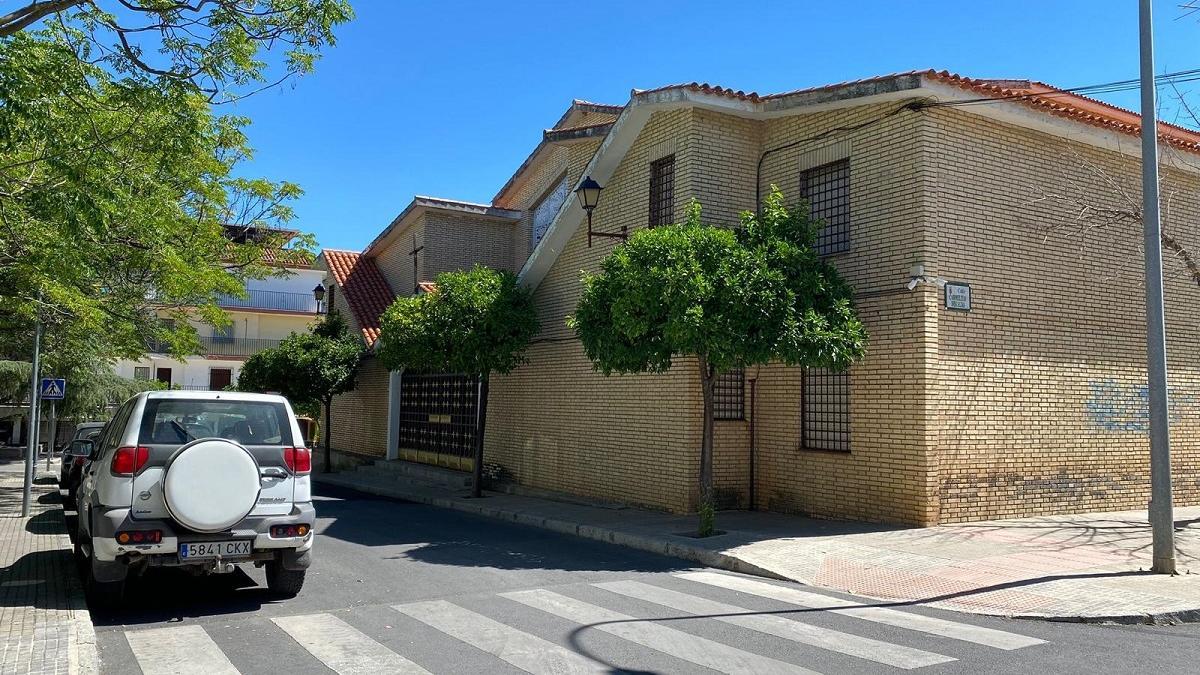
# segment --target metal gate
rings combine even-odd
[[[472,470],[473,464],[478,387],[478,378],[452,374],[406,374],[402,375],[401,386],[398,443],[399,456],[403,459],[464,470]]]

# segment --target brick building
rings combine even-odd
[[[1138,116],[1127,111],[1031,81],[973,79],[924,70],[766,96],[692,83],[634,92],[624,107],[574,103],[488,206],[418,199],[361,254],[332,253],[347,263],[330,274],[369,342],[377,325],[376,304],[355,306],[363,287],[406,294],[434,272],[479,261],[520,271],[521,282],[533,288],[542,326],[525,366],[493,381],[485,452],[509,477],[522,485],[678,511],[695,507],[701,426],[700,388],[695,366],[681,359],[670,373],[605,377],[593,371],[565,322],[580,295],[580,271],[596,270],[615,242],[599,238],[589,246],[583,211],[570,193],[585,175],[605,186],[592,222],[605,233],[676,221],[692,197],[701,202],[707,222],[731,226],[774,183],[793,201],[806,197],[825,224],[818,244],[855,288],[857,308],[870,333],[868,356],[843,375],[774,365],[731,375],[723,382],[713,468],[724,505],[918,524],[1040,514],[1144,507],[1148,492],[1143,295],[1139,224],[1127,216],[1139,195]],[[1167,308],[1176,494],[1181,503],[1200,503],[1197,313],[1200,288],[1185,253],[1200,244],[1200,133],[1163,124],[1165,229],[1181,247],[1168,253]],[[334,405],[358,413],[335,423],[336,449],[367,455],[398,456],[401,379],[369,364],[362,389]],[[412,253],[424,241],[427,268]]]

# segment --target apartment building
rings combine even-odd
[[[319,317],[320,307],[313,290],[323,283],[324,273],[314,268],[311,255],[285,248],[269,252],[267,262],[279,268],[281,274],[263,279],[246,281],[246,297],[221,296],[217,303],[229,314],[231,325],[221,328],[197,321],[192,322],[200,338],[200,353],[180,360],[165,352],[161,346],[151,342],[146,353],[137,359],[121,360],[116,365],[117,374],[128,378],[155,379],[173,388],[200,390],[220,390],[236,382],[242,364],[250,356],[264,349],[278,345],[281,339],[294,332],[305,332]],[[242,236],[236,228],[230,228],[230,237]]]
[[[595,372],[565,322],[579,298],[581,272],[594,271],[619,240],[595,237],[677,221],[692,198],[702,203],[707,222],[730,227],[774,184],[824,222],[816,245],[855,287],[857,309],[871,335],[867,357],[844,374],[775,365],[730,374],[719,391],[714,468],[722,505],[923,525],[1003,517],[1144,507],[1148,496],[1143,288],[1139,228],[1126,217],[1139,192],[1138,115],[1034,81],[972,79],[944,72],[920,71],[768,95],[693,83],[634,91],[625,106],[574,103],[488,205],[459,206],[502,215],[503,223],[444,230],[508,238],[482,247],[499,267],[508,259],[534,293],[542,327],[523,367],[492,380],[485,457],[500,477],[530,487],[681,512],[696,508],[702,398],[695,366],[684,358],[668,373],[606,377]],[[1200,416],[1194,392],[1200,383],[1200,339],[1195,319],[1200,287],[1190,255],[1200,244],[1200,133],[1163,123],[1165,224],[1175,254],[1168,257],[1167,309],[1176,497],[1183,504],[1200,503]],[[363,411],[335,425],[335,448],[364,457],[408,458],[464,468],[458,395],[435,387],[406,404],[406,377],[374,367],[373,384],[346,397],[345,410]],[[395,222],[335,280],[370,344],[386,299],[367,307],[350,291],[355,273],[407,294],[434,270],[403,266],[424,252],[414,221],[401,237]],[[605,186],[590,226],[572,192],[586,176]]]

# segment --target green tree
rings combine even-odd
[[[442,273],[436,277],[435,291],[425,294],[399,298],[385,311],[381,321],[381,333],[378,355],[384,365],[391,370],[458,373],[474,376],[480,381],[475,443],[473,494],[479,497],[482,483],[483,450],[489,382],[492,373],[507,374],[525,361],[525,350],[539,329],[531,292],[518,284],[514,274],[477,265],[471,270]]]
[[[261,351],[248,358],[240,372],[237,387],[240,391],[277,392],[288,398],[294,406],[302,409],[319,405],[324,407],[325,417],[324,428],[325,472],[331,471],[331,407],[334,396],[351,391],[355,388],[357,371],[366,354],[361,339],[350,331],[345,321],[337,312],[332,311],[308,333],[294,333],[283,339],[278,346]]]
[[[263,258],[293,237],[278,227],[293,217],[288,204],[302,193],[295,184],[245,176],[239,165],[252,156],[245,133],[247,118],[217,114],[214,104],[244,95],[279,75],[287,77],[308,72],[321,49],[333,43],[333,28],[351,17],[343,0],[216,0],[194,3],[165,0],[59,0],[21,3],[0,20],[0,337],[26,344],[35,315],[45,323],[50,341],[101,346],[108,358],[141,353],[147,337],[165,342],[176,355],[186,355],[198,346],[186,315],[219,325],[227,319],[214,300],[221,294],[243,294],[246,280],[277,273]],[[293,254],[311,260],[312,237],[301,236]],[[265,57],[273,45],[283,55],[270,64]]]
[[[740,231],[703,225],[699,204],[692,203],[685,223],[639,231],[603,261],[600,273],[584,275],[584,290],[574,315],[568,319],[597,370],[605,374],[667,371],[681,357],[695,359],[702,385],[703,427],[699,482],[700,535],[713,534],[713,388],[717,377],[732,368],[759,365],[777,360],[790,365],[844,369],[865,353],[866,334],[852,307],[852,289],[839,277],[835,269],[816,254],[814,247],[815,228],[803,208],[789,212],[778,189],[773,188],[760,215],[744,213]]]

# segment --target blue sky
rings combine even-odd
[[[604,3],[514,2],[504,4],[445,0],[435,3],[353,0],[358,19],[340,31],[338,44],[318,64],[317,73],[238,103],[231,112],[251,116],[250,140],[258,152],[244,173],[298,182],[307,192],[296,205],[298,228],[315,233],[322,247],[362,249],[416,194],[488,202],[574,97],[619,105],[627,102],[630,90],[696,80],[766,93],[918,68],[946,69],[975,77],[1033,78],[1066,88],[1137,77],[1137,2],[1133,0],[1007,0],[1002,2],[869,0],[850,2],[666,2],[610,0]],[[1158,73],[1200,68],[1200,13],[1181,19],[1180,0],[1155,2]],[[1108,101],[1137,109],[1135,92],[1105,96]],[[1200,97],[1200,82],[1185,84]]]

